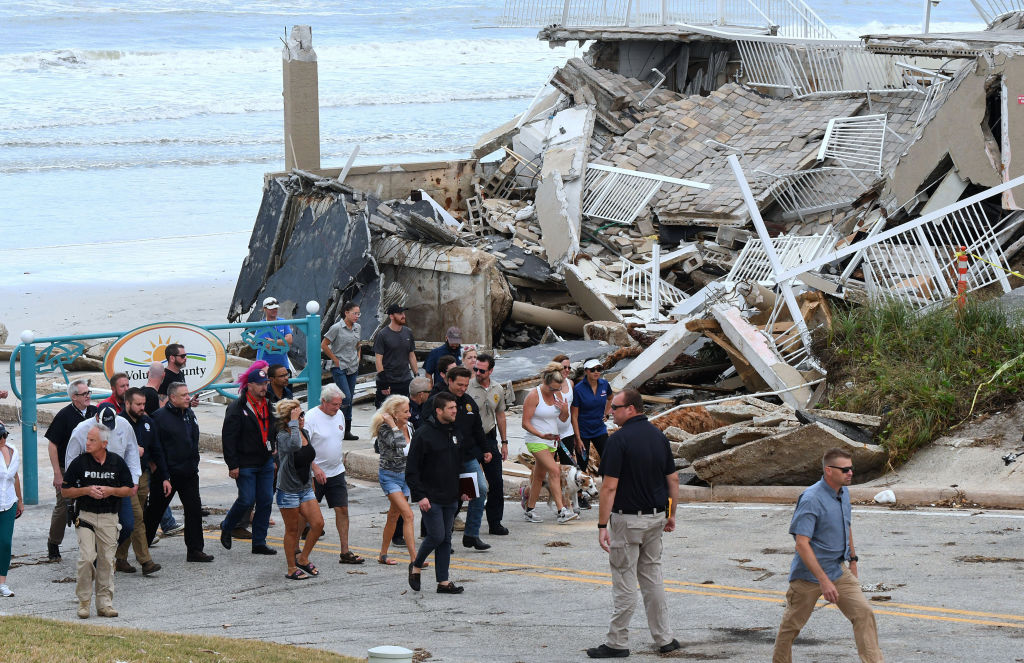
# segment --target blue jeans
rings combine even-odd
[[[255,507],[252,522],[252,546],[265,545],[274,494],[274,466],[273,459],[268,459],[262,467],[239,468],[239,474],[236,480],[238,496],[221,524],[221,530],[229,532],[234,529],[251,508]]]
[[[488,486],[484,473],[479,463],[475,458],[463,463],[462,473],[476,472],[480,496],[470,500],[468,504],[464,537],[479,537],[480,529],[483,517]]]
[[[346,421],[351,421],[352,417],[352,407],[354,390],[357,382],[358,372],[350,374],[346,374],[343,370],[332,366],[331,373],[333,379],[335,383],[341,390],[345,397],[342,409],[343,415]]]
[[[165,510],[163,517],[160,522],[160,529],[165,532],[172,528],[177,526],[177,523],[171,511],[169,505]]]
[[[131,537],[134,527],[134,513],[132,503],[132,498],[131,496],[122,498],[118,515],[121,527],[117,541],[119,544]]]
[[[421,543],[414,564],[421,568],[432,551],[435,557],[434,567],[436,580],[439,584],[448,580],[451,549],[451,538],[455,515],[458,509],[457,503],[441,504],[431,502],[431,508],[427,511],[421,510],[421,519],[427,534]]]

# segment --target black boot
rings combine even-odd
[[[344,440],[356,440],[360,438],[352,432],[352,421],[350,417],[345,420],[345,429]]]

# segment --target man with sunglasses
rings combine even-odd
[[[165,347],[165,355],[167,362],[158,392],[162,404],[166,404],[169,386],[176,383],[187,384],[185,376],[183,371],[187,361],[187,354],[185,348],[180,344],[171,343]],[[190,398],[189,407],[193,408],[198,405],[198,394],[193,394]]]
[[[508,444],[505,409],[505,391],[501,385],[491,380],[496,360],[489,354],[483,353],[478,356],[474,369],[474,375],[467,390],[468,395],[478,404],[481,422],[492,458],[487,462],[482,464],[488,487],[485,511],[491,535],[506,535],[510,532],[502,523],[504,502],[502,468],[502,461],[508,459]],[[501,440],[500,451],[497,443],[499,435]]]
[[[812,613],[820,596],[835,604],[853,625],[855,640],[860,660],[865,663],[878,663],[884,660],[878,642],[876,621],[872,610],[861,589],[852,534],[850,497],[847,487],[851,484],[854,469],[851,454],[844,449],[834,448],[825,452],[823,459],[823,478],[803,492],[798,500],[789,530],[795,539],[796,552],[791,564],[790,585],[786,595],[786,607],[775,642],[772,663],[789,663],[792,659],[792,644]]]
[[[284,399],[289,399],[293,398],[293,391],[289,384],[289,380],[291,377],[291,371],[288,367],[281,365],[271,365],[267,370],[269,381],[266,397],[271,406],[276,406],[277,402]]]

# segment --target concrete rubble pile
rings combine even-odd
[[[842,432],[841,415],[806,415],[823,394],[826,374],[811,352],[811,337],[831,324],[830,302],[896,299],[921,310],[948,302],[960,292],[998,284],[1008,291],[1005,268],[1024,243],[1015,178],[1024,175],[1024,135],[1009,91],[1024,89],[1024,22],[1013,14],[985,31],[943,40],[941,35],[873,36],[837,55],[850,69],[835,86],[821,74],[803,77],[801,86],[761,80],[745,36],[673,26],[663,32],[551,26],[540,33],[553,44],[593,40],[585,54],[559,67],[521,115],[481,137],[470,159],[452,162],[268,175],[264,200],[229,315],[239,320],[265,292],[279,298],[287,318],[308,298],[325,302],[324,326],[334,323],[341,302],[351,298],[362,306],[364,337],[371,338],[391,302],[410,306],[418,338],[441,339],[447,326],[461,326],[464,338],[486,348],[513,348],[551,341],[550,355],[568,338],[605,342],[574,361],[595,356],[610,366],[613,388],[638,387],[653,404],[673,405],[745,390],[782,403],[742,401],[765,411],[690,437],[674,432],[677,453],[707,483],[804,482],[792,449],[856,446],[858,467],[879,467],[885,452],[869,443],[878,421]],[[884,72],[885,84],[856,84],[854,61]],[[797,68],[817,57],[814,45],[785,43]],[[957,271],[960,248],[973,257],[960,286]],[[516,385],[536,384],[524,374]]]

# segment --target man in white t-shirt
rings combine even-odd
[[[345,419],[340,410],[343,400],[343,392],[334,384],[328,384],[321,389],[320,406],[308,410],[305,417],[305,426],[310,436],[310,443],[317,452],[312,467],[314,475],[314,490],[318,503],[326,495],[328,507],[334,509],[341,550],[339,564],[361,564],[366,560],[349,550],[348,533],[349,527],[348,494],[343,461],[343,444],[345,432]]]

